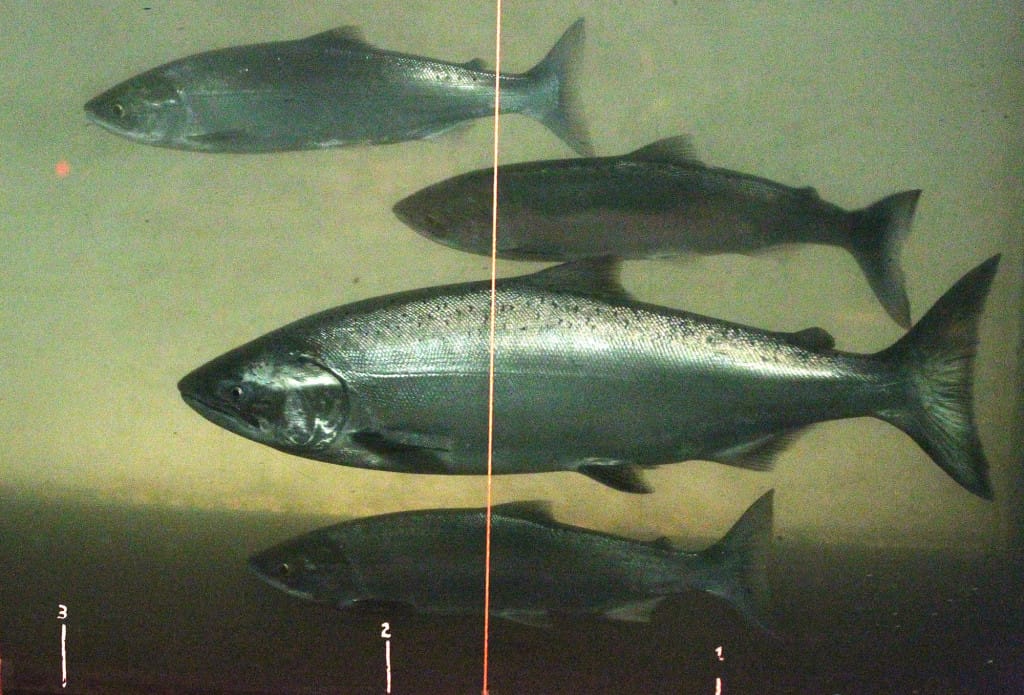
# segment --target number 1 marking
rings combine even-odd
[[[716,676],[715,681],[715,691],[714,695],[722,695],[722,687],[723,685],[721,676]],[[720,645],[715,648],[716,657],[719,662],[724,661],[724,651],[723,646]]]

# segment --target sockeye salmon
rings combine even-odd
[[[705,165],[694,156],[689,139],[680,136],[659,141],[624,156],[516,163],[499,167],[497,256],[509,259],[563,261],[602,256],[636,259],[686,254],[748,253],[781,244],[808,243],[838,246],[853,254],[882,305],[894,320],[906,329],[912,321],[900,263],[900,250],[910,228],[920,190],[895,193],[863,209],[848,211],[822,199],[813,188],[793,188],[762,178]],[[398,202],[392,209],[402,221],[431,240],[471,253],[491,255],[493,169],[482,169],[450,178],[427,187]]]
[[[492,507],[490,567],[490,613],[506,619],[536,625],[548,625],[553,614],[591,614],[619,620],[647,621],[656,605],[669,596],[692,590],[708,592],[726,600],[752,624],[766,630],[768,586],[764,569],[772,534],[772,491],[757,500],[720,541],[701,552],[685,552],[662,540],[646,543],[554,522],[545,506],[538,503],[513,503]],[[425,614],[470,614],[482,612],[484,604],[485,509],[438,509],[395,513],[340,523],[294,538],[250,558],[250,568],[267,583],[298,598],[347,610],[406,607]]]
[[[196,151],[243,153],[314,149],[351,145],[391,143],[437,135],[466,120],[494,115],[495,75],[478,60],[456,64],[376,48],[365,41],[356,27],[342,27],[302,39],[223,48],[182,58],[134,76],[89,101],[84,107],[90,119],[112,133],[146,144]],[[575,77],[584,38],[583,19],[574,23],[539,64],[526,73],[501,75],[501,111],[526,114],[541,121],[581,155],[592,152],[586,129],[578,110]]]
[[[794,432],[817,422],[868,415],[888,422],[910,435],[953,480],[983,498],[992,498],[985,457],[973,421],[971,388],[978,318],[1000,258],[994,255],[958,281],[901,340],[874,355],[834,351],[832,337],[822,329],[775,333],[636,301],[616,282],[615,263],[606,259],[579,261],[498,282],[496,291],[493,462],[494,474],[574,470],[623,491],[648,492],[638,469],[697,458],[755,469],[767,469]],[[472,282],[410,291],[354,302],[301,319],[222,355],[184,377],[178,386],[185,401],[209,420],[237,434],[301,457],[370,469],[421,473],[482,474],[487,470],[490,282]]]

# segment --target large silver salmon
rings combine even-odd
[[[956,482],[981,497],[992,498],[985,459],[973,421],[971,390],[978,318],[1000,258],[994,255],[957,282],[903,338],[879,353],[863,355],[833,350],[831,336],[821,329],[774,333],[635,301],[614,280],[614,263],[604,259],[574,262],[498,282],[496,302],[493,471],[498,474],[570,470],[624,491],[647,492],[639,468],[703,458],[753,469],[767,469],[790,435],[813,422],[872,415],[906,431]],[[235,349],[188,374],[178,385],[184,400],[207,419],[242,436],[303,457],[371,469],[422,473],[481,474],[486,472],[490,282],[473,282],[421,289],[359,301],[304,318]]]
[[[564,159],[518,163],[499,166],[497,255],[509,259],[564,261],[601,256],[637,259],[683,254],[750,253],[772,246],[794,243],[828,244],[845,249],[858,261],[874,292],[891,317],[905,329],[911,325],[910,311],[900,264],[900,249],[909,232],[920,190],[896,193],[860,210],[846,210],[820,198],[814,188],[794,188],[759,177],[705,165],[694,157],[688,138],[678,137],[658,141],[631,153],[614,157]],[[397,216],[418,232],[435,241],[460,250],[490,256],[493,170],[484,169],[462,174],[431,185],[403,199],[393,207]]]
[[[467,120],[493,115],[495,94],[494,73],[483,69],[481,61],[456,64],[376,48],[365,41],[355,27],[344,27],[297,40],[229,47],[181,58],[132,77],[89,101],[84,107],[90,119],[115,134],[146,144],[197,151],[245,153],[326,148],[349,145],[390,143],[433,136]],[[524,114],[538,119],[580,154],[591,154],[589,139],[577,106],[575,75],[585,37],[582,18],[567,30],[541,63],[526,73],[501,75],[501,111]]]
[[[610,619],[646,621],[657,604],[668,596],[694,589],[711,593],[728,601],[751,623],[764,629],[768,588],[765,576],[765,562],[772,534],[772,491],[755,502],[720,541],[701,552],[683,552],[664,541],[642,542],[557,523],[543,504],[514,502],[492,508],[490,563],[490,610],[495,616],[531,624],[547,624],[554,613],[601,615]],[[253,556],[248,565],[265,582],[298,598],[343,609],[405,606],[426,614],[471,614],[484,610],[485,509],[439,509],[401,512],[344,522],[297,537]]]

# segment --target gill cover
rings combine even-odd
[[[349,404],[345,384],[335,373],[310,356],[298,354],[250,356],[245,348],[240,348],[202,366],[181,380],[179,388],[185,401],[207,419],[239,435],[286,451],[307,453],[328,447],[342,431],[348,414]]]
[[[356,584],[348,559],[341,549],[315,532],[288,541],[252,556],[249,561],[249,568],[269,584],[289,594],[307,600],[339,606],[359,599],[363,593]]]
[[[183,129],[187,111],[175,86],[165,77],[152,71],[121,83],[86,103],[85,108],[90,119],[107,130],[128,138],[153,144],[162,144]]]

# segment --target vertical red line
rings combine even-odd
[[[500,117],[501,30],[501,0],[496,0],[495,49],[493,163],[491,248],[489,330],[488,409],[488,438],[487,457],[485,559],[484,592],[484,625],[482,691],[483,695],[488,694],[489,618],[490,592],[491,542],[493,454],[494,412],[494,380],[496,313],[496,267],[498,196],[498,172]]]

